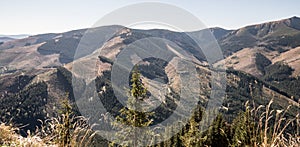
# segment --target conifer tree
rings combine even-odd
[[[249,108],[246,108],[246,111],[239,114],[234,120],[232,126],[232,135],[233,133],[232,140],[232,145],[235,146],[241,146],[254,145],[254,141],[255,141],[253,136],[254,136],[255,125],[254,122],[252,122]]]
[[[229,142],[228,135],[229,133],[227,132],[228,130],[225,125],[225,122],[221,114],[218,114],[216,118],[212,124],[209,128],[205,136],[204,135],[205,141],[203,141],[204,144],[210,146],[229,146]]]
[[[118,133],[116,134],[117,138],[121,141],[122,141],[122,145],[127,146],[146,146],[150,145],[151,142],[145,142],[147,139],[148,141],[152,139],[153,134],[147,127],[151,124],[153,120],[150,117],[154,114],[147,112],[143,112],[144,108],[140,105],[139,101],[143,101],[147,96],[146,91],[147,93],[147,90],[143,84],[140,76],[140,72],[138,71],[137,67],[134,67],[131,78],[131,87],[128,98],[127,103],[127,107],[125,107],[120,110],[120,114],[116,119],[116,121],[112,123],[114,127],[119,129]],[[127,126],[125,128],[118,125],[120,123]]]
[[[199,129],[200,126],[199,125],[202,118],[202,111],[200,107],[198,106],[196,110],[190,120],[188,125],[188,129],[186,133],[182,136],[181,135],[182,144],[185,146],[200,146],[201,137],[201,133]]]
[[[55,139],[59,146],[70,146],[71,141],[71,137],[72,137],[71,133],[73,130],[71,120],[73,119],[71,118],[73,114],[73,109],[67,96],[62,100],[61,105],[62,108],[59,111],[59,112],[61,116],[61,120],[57,120],[59,121],[55,124],[57,128],[56,127],[55,133],[58,134],[57,138]]]

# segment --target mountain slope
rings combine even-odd
[[[224,37],[219,40],[219,42],[226,56],[244,48],[252,48],[256,46],[261,46],[269,49],[270,50],[275,50],[280,52],[296,47],[300,45],[300,42],[296,39],[300,37],[300,31],[299,27],[300,23],[300,18],[296,17],[285,19],[278,21],[271,22],[255,25],[247,26],[233,31],[229,33]]]
[[[69,99],[74,100],[72,81],[72,74],[82,83],[80,88],[84,89],[92,84],[96,85],[98,97],[113,115],[123,106],[116,99],[112,89],[110,72],[114,61],[123,49],[136,41],[150,37],[166,39],[160,45],[170,50],[175,49],[171,42],[184,49],[185,54],[196,64],[200,88],[195,87],[190,89],[194,94],[199,92],[199,103],[205,106],[210,97],[211,87],[210,81],[213,70],[209,68],[204,55],[197,44],[185,32],[174,32],[166,30],[137,30],[119,26],[106,26],[89,30],[85,29],[61,33],[55,33],[37,35],[22,39],[5,42],[0,45],[0,99],[1,121],[12,121],[19,125],[29,124],[28,129],[34,129],[37,124],[37,119],[45,119],[55,115],[60,100],[69,91]],[[236,30],[227,30],[220,28],[214,28],[210,29],[222,48],[228,68],[227,73],[227,83],[226,96],[221,109],[229,123],[242,109],[246,101],[254,101],[255,105],[267,104],[271,98],[275,99],[274,109],[283,109],[292,104],[289,116],[295,116],[300,108],[299,103],[300,89],[298,76],[300,71],[299,62],[300,31],[299,26],[300,18],[293,17],[289,19],[249,26]],[[153,58],[144,59],[139,62],[139,66],[150,96],[163,101],[156,111],[156,123],[161,122],[170,115],[176,107],[180,107],[180,82],[179,75],[185,72],[180,73],[172,66],[178,64],[178,59],[172,56],[169,62]],[[91,96],[86,99],[81,99],[82,103],[86,104],[86,111],[93,111],[98,110],[89,104],[94,104],[95,98]],[[79,42],[83,40],[83,36],[88,30],[91,35],[76,54]],[[89,73],[98,76],[93,79],[85,79],[79,75],[84,71],[93,71]],[[72,71],[74,64],[83,64],[78,71]],[[137,59],[132,54],[130,62],[136,63]],[[148,103],[155,104],[152,98]],[[95,50],[102,48],[100,53]],[[192,33],[202,33],[197,31]],[[16,100],[11,103],[11,99]],[[178,112],[178,116],[183,115]]]

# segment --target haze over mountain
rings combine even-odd
[[[16,39],[20,39],[25,38],[31,35],[22,34],[20,35],[0,35],[0,43],[1,43],[14,40]]]
[[[3,42],[15,40],[14,38],[6,37],[0,37],[0,42],[3,43]]]
[[[96,82],[97,91],[101,100],[106,101],[105,105],[113,114],[121,105],[113,96],[109,74],[111,70],[112,63],[120,52],[128,45],[140,39],[151,37],[163,38],[172,42],[184,49],[191,59],[197,63],[197,71],[200,78],[200,89],[192,89],[201,93],[199,100],[204,106],[208,100],[211,88],[209,81],[213,71],[209,68],[204,55],[194,41],[185,32],[174,32],[167,30],[137,30],[115,25],[117,26],[106,26],[97,28],[76,30],[62,33],[53,33],[30,36],[26,38],[7,41],[0,44],[0,112],[1,120],[7,120],[14,116],[12,121],[17,124],[28,124],[28,129],[33,129],[37,124],[37,119],[44,119],[57,113],[57,105],[66,92],[70,93],[69,98],[74,101],[72,82],[72,73],[81,83],[83,88],[92,83],[76,75],[80,75],[72,71],[74,63],[85,63],[81,71],[90,71],[95,70],[97,74]],[[289,104],[293,107],[288,111],[289,116],[294,116],[299,112],[300,82],[298,78],[300,73],[300,18],[294,17],[287,19],[244,27],[236,30],[228,30],[220,28],[209,28],[217,40],[224,54],[227,69],[227,83],[226,96],[221,109],[224,113],[227,120],[231,121],[243,107],[244,102],[251,100],[258,104],[267,104],[273,97],[276,108],[286,108]],[[156,92],[160,86],[158,80],[166,86],[168,101],[164,101],[158,112],[158,122],[167,117],[173,108],[178,102],[176,95],[180,92],[179,87],[178,73],[172,68],[170,64],[160,60],[150,58],[144,61],[139,65],[142,70],[142,77],[147,81],[148,88],[153,97],[159,97]],[[86,31],[96,36],[80,47],[85,51],[75,54],[79,43]],[[163,42],[163,46],[174,47],[167,42]],[[93,103],[92,99],[82,101],[88,104]],[[94,51],[102,47],[101,54]],[[96,67],[88,63],[96,61]],[[223,61],[219,61],[214,64],[218,66]],[[188,33],[201,33],[201,31]],[[177,61],[172,59],[172,64]]]
[[[24,34],[12,35],[6,35],[0,34],[0,37],[6,37],[10,38],[19,39],[25,38],[31,35],[28,34]]]

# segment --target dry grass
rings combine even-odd
[[[0,125],[0,145],[10,145],[13,141],[17,140],[17,135],[16,135],[14,130],[15,130],[12,126],[8,125],[6,125],[3,123],[1,124]]]
[[[43,128],[38,132],[40,132],[39,136],[42,136],[43,141],[48,145],[52,145],[54,144],[59,147],[63,147],[67,146],[69,147],[86,146],[90,143],[95,135],[95,132],[91,129],[87,123],[87,119],[86,119],[82,117],[75,117],[68,118],[71,120],[66,120],[67,116],[61,116],[63,117],[52,118],[46,121]],[[71,122],[69,126],[67,122]]]
[[[88,123],[86,118],[78,116],[73,115],[71,106],[68,101],[63,101],[62,106],[62,111],[59,116],[50,118],[45,121],[39,121],[43,124],[41,128],[37,128],[34,133],[27,131],[28,137],[23,137],[16,133],[20,129],[9,126],[11,125],[0,124],[0,146],[25,147],[42,147],[46,146],[55,147],[73,147],[90,146],[91,143],[96,133],[89,127]]]
[[[299,114],[297,114],[295,118],[287,118],[286,115],[287,111],[289,110],[290,106],[287,108],[283,110],[272,110],[271,107],[273,100],[271,100],[268,105],[265,106],[261,105],[259,107],[255,108],[255,107],[250,111],[253,118],[256,123],[256,130],[253,130],[253,134],[254,146],[273,147],[298,147],[300,144],[300,138],[299,129],[300,123]],[[297,129],[295,134],[287,134],[286,131],[287,127],[292,126],[290,125],[296,126],[296,130]],[[264,107],[265,111],[261,111]],[[270,123],[272,119],[274,123]],[[248,104],[245,105],[248,107]]]
[[[90,143],[95,134],[91,129],[91,128],[88,124],[88,120],[85,118],[81,116],[74,116],[72,107],[67,99],[64,99],[61,104],[62,108],[59,116],[50,118],[44,122],[41,123],[43,123],[43,127],[38,131],[38,135],[42,137],[44,142],[49,145],[54,144],[60,147],[65,147],[65,146],[69,147],[86,146]]]
[[[31,136],[29,132],[27,133],[29,134],[28,137],[23,137],[17,134],[16,131],[18,131],[18,128],[15,128],[10,125],[7,125],[3,123],[1,123],[0,126],[0,146],[20,147],[36,147],[47,146],[42,139],[38,136],[37,135]]]
[[[27,137],[22,137],[16,133],[18,129],[10,125],[0,124],[0,146],[25,147],[41,147],[45,146],[60,147],[72,147],[91,146],[94,138],[96,134],[87,123],[88,120],[82,117],[75,116],[68,112],[70,111],[66,111],[57,117],[49,119],[43,122],[43,127],[38,128],[36,132],[32,134],[29,131]],[[250,110],[250,115],[252,119],[255,123],[255,129],[251,130],[251,137],[252,141],[251,146],[258,147],[300,147],[300,119],[299,114],[294,118],[287,118],[286,114],[290,107],[283,110],[272,110],[271,107],[273,100],[272,100],[265,106],[261,105],[257,107],[250,108],[248,102],[246,105],[247,109]],[[292,126],[296,128],[293,134],[288,134],[286,131],[287,128]],[[70,109],[68,103],[64,103],[66,104],[65,108]]]

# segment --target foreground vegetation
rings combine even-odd
[[[152,124],[151,114],[142,112],[138,112],[131,109],[124,108],[120,110],[120,114],[115,121],[110,122],[113,127],[121,131],[115,135],[124,140],[128,139],[137,138],[132,141],[124,142],[123,146],[151,146],[155,147],[184,146],[231,146],[235,147],[244,146],[251,146],[255,147],[260,146],[267,147],[292,146],[296,147],[300,145],[300,119],[299,114],[292,118],[286,116],[290,108],[276,110],[271,108],[273,101],[272,99],[268,104],[257,106],[248,102],[244,106],[243,111],[239,113],[231,123],[225,121],[221,113],[219,113],[209,128],[202,128],[200,122],[209,112],[204,112],[202,107],[200,106],[195,109],[194,114],[187,124],[174,135],[170,139],[165,136],[159,136],[166,141],[153,145],[157,137],[154,132],[148,131],[149,137],[151,141],[148,143],[143,142],[144,138],[137,136],[134,127],[130,129],[125,129],[117,125],[116,121],[131,126],[146,127]],[[115,142],[111,142],[104,139],[92,130],[93,126],[88,125],[88,119],[75,115],[73,108],[68,99],[62,101],[60,110],[58,115],[49,119],[41,120],[41,127],[38,127],[35,132],[28,131],[26,138],[18,134],[21,127],[15,127],[9,124],[3,123],[0,126],[0,146],[21,146],[23,147],[42,146],[76,147],[79,146],[122,146]],[[141,81],[139,71],[134,71],[132,75],[131,84],[131,88],[128,95],[129,99],[127,106],[128,108],[135,107],[141,107],[135,102],[143,100],[147,96],[145,87]],[[167,134],[178,128],[167,127],[165,131]],[[203,132],[199,131],[202,129],[206,130]]]
[[[252,146],[254,147],[259,146],[268,147],[283,146],[296,147],[300,145],[300,135],[299,133],[300,119],[298,114],[296,118],[291,119],[287,119],[284,117],[287,110],[271,110],[270,108],[272,101],[266,106],[260,106],[256,108],[252,108],[246,103],[246,111],[240,113],[236,118],[232,124],[228,124],[222,117],[222,115],[218,115],[212,125],[205,132],[200,133],[199,119],[203,114],[200,108],[195,113],[186,126],[178,133],[169,139],[153,146],[157,147],[166,146]],[[74,147],[79,146],[110,146],[121,146],[103,139],[94,132],[87,124],[87,120],[81,117],[74,117],[70,112],[70,105],[66,105],[65,110],[58,118],[53,118],[44,122],[44,127],[43,127],[32,133],[28,132],[28,137],[23,137],[16,133],[20,129],[3,123],[0,126],[0,146],[15,146],[30,147],[34,146],[38,147],[43,146],[60,146],[58,147],[70,146]],[[286,127],[293,127],[296,129],[291,133],[286,133]],[[171,131],[173,128],[168,128],[164,131]],[[129,121],[133,123],[135,121]]]

